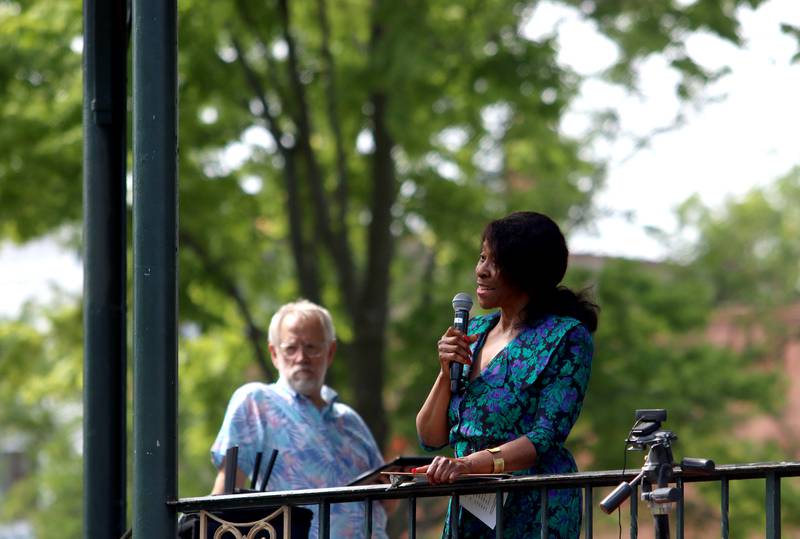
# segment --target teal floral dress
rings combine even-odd
[[[526,435],[536,448],[537,458],[533,467],[514,472],[515,476],[577,472],[575,461],[563,444],[580,413],[590,374],[593,345],[590,333],[578,320],[569,317],[547,316],[536,325],[525,329],[491,360],[483,372],[466,384],[465,391],[452,397],[448,412],[449,442],[457,457],[504,444]],[[537,538],[541,537],[540,492],[536,490],[528,492],[509,492],[504,505],[504,536],[508,538]],[[581,524],[581,494],[579,489],[553,489],[548,492],[548,534],[551,539],[578,538]],[[495,532],[461,507],[458,522],[460,539],[495,537]],[[480,335],[472,347],[475,358],[487,335],[499,320],[499,312],[475,318],[470,322],[468,333]],[[443,537],[450,537],[451,518],[449,510]]]

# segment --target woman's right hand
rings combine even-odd
[[[471,365],[471,353],[469,345],[477,340],[477,335],[469,337],[459,330],[450,326],[438,342],[438,351],[440,366],[440,371],[432,388],[416,417],[417,433],[421,442],[426,445],[433,447],[442,447],[448,443],[448,436],[449,430],[447,418],[447,412],[451,396],[450,387],[450,363],[455,362],[462,364]]]
[[[438,342],[438,352],[441,372],[446,378],[449,377],[449,367],[451,362],[456,362],[468,365],[472,365],[472,356],[470,344],[477,340],[477,335],[468,336],[459,330],[451,326],[440,339]]]

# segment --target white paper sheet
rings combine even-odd
[[[481,494],[470,495],[459,497],[460,506],[467,510],[493,530],[496,525],[496,494],[492,493],[483,493]],[[506,500],[509,493],[504,493],[503,504]]]

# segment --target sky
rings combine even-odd
[[[561,60],[589,78],[571,112],[563,119],[562,130],[577,137],[587,129],[587,112],[610,106],[619,111],[621,132],[641,136],[670,124],[680,109],[687,119],[680,127],[655,136],[648,147],[634,152],[629,135],[610,143],[599,142],[586,151],[609,163],[606,185],[595,201],[605,216],[595,222],[592,230],[578,231],[570,237],[571,252],[659,260],[670,254],[667,248],[645,232],[651,226],[676,235],[675,207],[695,193],[707,205],[717,207],[729,197],[738,197],[755,187],[767,185],[800,164],[798,133],[800,129],[800,63],[793,65],[789,61],[797,50],[797,42],[779,31],[780,21],[800,26],[800,11],[795,0],[771,0],[756,10],[744,9],[740,11],[741,33],[746,45],[742,50],[706,34],[693,35],[686,40],[687,49],[694,60],[707,68],[730,67],[731,72],[705,89],[704,95],[716,99],[699,107],[680,103],[673,92],[678,78],[662,57],[651,58],[640,65],[640,91],[634,96],[591,78],[614,60],[615,48],[572,11],[541,1],[523,31],[534,39],[558,28]],[[7,243],[0,245],[0,316],[14,316],[24,300],[34,297],[47,302],[56,286],[78,294],[83,283],[80,262],[74,254],[60,251],[51,240],[41,240],[20,247]]]
[[[613,144],[597,144],[593,152],[609,161],[607,185],[595,202],[610,215],[594,223],[594,230],[581,232],[570,237],[571,251],[657,260],[668,256],[668,249],[645,232],[649,226],[659,228],[674,236],[677,230],[674,208],[694,194],[707,206],[718,207],[731,197],[740,197],[751,189],[771,183],[800,163],[798,136],[800,129],[800,63],[792,65],[790,60],[797,51],[797,41],[779,31],[781,21],[800,26],[800,11],[797,0],[771,0],[757,10],[741,9],[741,34],[746,45],[740,49],[708,34],[693,35],[686,40],[686,48],[693,59],[704,67],[716,69],[729,65],[731,73],[705,88],[704,94],[716,100],[698,108],[682,105],[686,120],[681,128],[656,135],[647,148],[633,152],[630,137],[623,137]],[[670,124],[681,106],[674,94],[677,74],[669,69],[663,56],[645,61],[641,66],[641,94],[634,97],[603,83],[591,81],[584,86],[581,98],[563,124],[564,131],[580,133],[586,117],[578,111],[612,105],[620,111],[622,131],[640,136]],[[562,31],[562,59],[587,76],[614,58],[613,48],[600,37],[586,39],[587,32],[571,32]],[[561,17],[565,27],[586,25],[563,13],[551,13],[551,17]],[[570,43],[570,36],[580,36],[581,43]],[[546,16],[539,23],[546,26]]]

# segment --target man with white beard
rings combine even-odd
[[[283,305],[272,318],[269,329],[269,349],[272,361],[281,376],[273,385],[256,382],[246,384],[236,390],[229,403],[222,426],[211,449],[212,461],[219,471],[211,494],[223,494],[225,482],[224,456],[229,447],[238,446],[238,469],[236,485],[241,488],[252,475],[258,451],[268,456],[274,448],[279,451],[267,485],[271,491],[344,486],[364,472],[383,464],[383,460],[371,433],[362,419],[352,408],[338,401],[336,392],[324,384],[325,375],[334,358],[336,342],[331,316],[325,308],[305,300]],[[350,503],[331,504],[330,537],[364,537],[364,504]],[[373,504],[373,537],[385,538],[386,514],[381,504]],[[317,537],[319,522],[315,512],[309,537]],[[260,466],[259,483],[263,480],[266,457]]]

